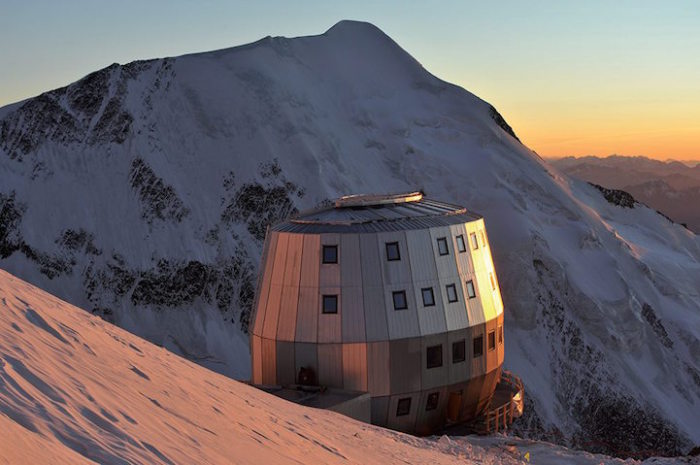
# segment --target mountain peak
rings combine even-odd
[[[341,20],[334,25],[325,32],[324,35],[341,34],[369,34],[385,36],[387,35],[379,28],[373,24],[368,22],[355,20]]]

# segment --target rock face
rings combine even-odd
[[[485,216],[505,305],[505,364],[524,378],[530,408],[519,429],[523,433],[623,455],[679,452],[700,441],[696,411],[700,401],[700,243],[695,235],[640,204],[628,209],[608,202],[600,191],[562,175],[521,144],[493,107],[462,89],[435,78],[374,26],[344,21],[318,37],[268,38],[246,46],[195,55],[110,66],[71,85],[0,109],[0,266],[28,281],[212,369],[240,378],[249,377],[248,325],[262,243],[267,224],[348,193],[424,190],[428,195],[471,207]]]

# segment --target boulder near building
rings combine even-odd
[[[462,207],[428,199],[418,192],[399,195],[363,195],[340,197],[331,207],[309,211],[270,227],[266,239],[251,331],[252,384],[267,386],[317,385],[338,390],[369,392],[371,423],[421,435],[437,431],[448,423],[472,420],[485,411],[501,378],[504,353],[503,306],[483,218]]]

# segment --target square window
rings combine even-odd
[[[483,335],[474,338],[473,343],[473,353],[474,358],[477,358],[483,355]]]
[[[479,248],[478,240],[477,237],[476,233],[471,233],[470,236],[471,241],[472,245],[472,249],[475,250]]]
[[[428,395],[426,406],[426,411],[436,410],[438,406],[439,398],[439,392],[435,392]]]
[[[462,253],[466,252],[466,246],[463,235],[457,235],[456,238],[457,247],[459,252]]]
[[[443,363],[442,360],[442,345],[438,345],[434,346],[427,347],[427,368],[429,369],[434,368],[441,367]]]
[[[388,261],[395,261],[400,260],[399,242],[391,242],[386,244],[386,255]]]
[[[334,264],[338,262],[337,258],[337,245],[323,245],[323,251],[322,264]]]
[[[323,295],[323,302],[322,313],[327,314],[337,314],[337,295]]]
[[[488,350],[490,351],[495,349],[496,343],[495,331],[490,331],[488,334],[488,340],[487,338],[488,344]]]
[[[403,290],[401,291],[395,291],[392,293],[394,309],[397,310],[404,310],[408,308],[407,305],[406,294]]]
[[[462,340],[456,341],[452,343],[452,363],[457,363],[465,361],[466,358],[465,341],[464,339]]]
[[[410,412],[411,400],[410,396],[409,398],[405,398],[399,399],[397,406],[396,416],[404,416],[409,414]]]
[[[449,255],[449,250],[447,240],[445,237],[441,237],[443,238],[438,238],[437,240],[439,255],[443,256],[445,255]]]
[[[503,326],[499,326],[498,329],[498,341],[499,345],[503,343]]]
[[[446,286],[446,289],[448,301],[448,302],[453,303],[458,301],[458,297],[455,285],[454,284],[450,284]]]
[[[432,287],[428,287],[430,288],[425,288],[421,289],[422,294],[423,304],[426,307],[430,306],[434,306],[435,304],[433,289]]]
[[[496,285],[493,273],[491,271],[489,274],[491,286],[494,291],[496,290]]]
[[[476,297],[475,289],[474,284],[472,280],[470,280],[466,282],[466,286],[467,294],[470,299]]]

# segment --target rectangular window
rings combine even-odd
[[[410,412],[411,400],[410,396],[409,398],[403,398],[399,399],[397,406],[396,417],[408,415]]]
[[[440,367],[443,365],[442,354],[442,345],[437,345],[435,346],[431,346],[427,348],[427,367],[428,369]]]
[[[406,295],[405,291],[401,290],[402,291],[395,291],[392,293],[394,309],[397,310],[403,310],[407,309],[407,302]]]
[[[450,284],[446,286],[446,289],[448,301],[448,302],[453,303],[458,301],[458,297],[455,285],[454,284]]]
[[[483,230],[478,231],[480,232],[481,243],[482,247],[486,247],[487,243],[486,242],[486,238]]]
[[[322,309],[322,313],[327,314],[337,314],[337,295],[323,295],[322,303],[323,305]]]
[[[488,340],[487,338],[488,344],[488,350],[490,351],[495,349],[496,344],[496,340],[495,331],[490,331],[488,334]]]
[[[466,252],[466,246],[463,235],[457,235],[456,238],[457,247],[459,252],[462,253]]]
[[[428,287],[430,288],[425,288],[421,289],[422,294],[423,304],[426,307],[430,306],[434,306],[435,304],[433,289],[432,287]]]
[[[323,245],[323,251],[322,264],[334,264],[338,262],[337,258],[337,245]]]
[[[443,238],[438,238],[437,240],[439,255],[443,256],[444,255],[449,255],[449,250],[447,240],[445,237],[441,237]]]
[[[476,233],[472,233],[470,234],[470,238],[472,245],[472,249],[475,250],[479,248],[478,240],[477,237]]]
[[[483,335],[482,335],[475,337],[473,341],[473,354],[474,358],[477,358],[483,355]]]
[[[498,329],[498,341],[499,345],[503,344],[503,326],[499,326]]]
[[[466,358],[465,349],[466,344],[464,339],[462,340],[456,341],[452,343],[452,363],[457,363],[465,361]]]
[[[428,395],[426,406],[426,411],[436,410],[438,406],[439,398],[439,392],[435,392]]]
[[[386,244],[386,255],[388,261],[396,261],[400,260],[399,242],[391,242]]]
[[[496,285],[493,273],[491,271],[489,274],[491,286],[494,291],[496,290]]]
[[[466,282],[466,287],[468,298],[475,298],[476,296],[474,284],[472,280],[470,280]]]

